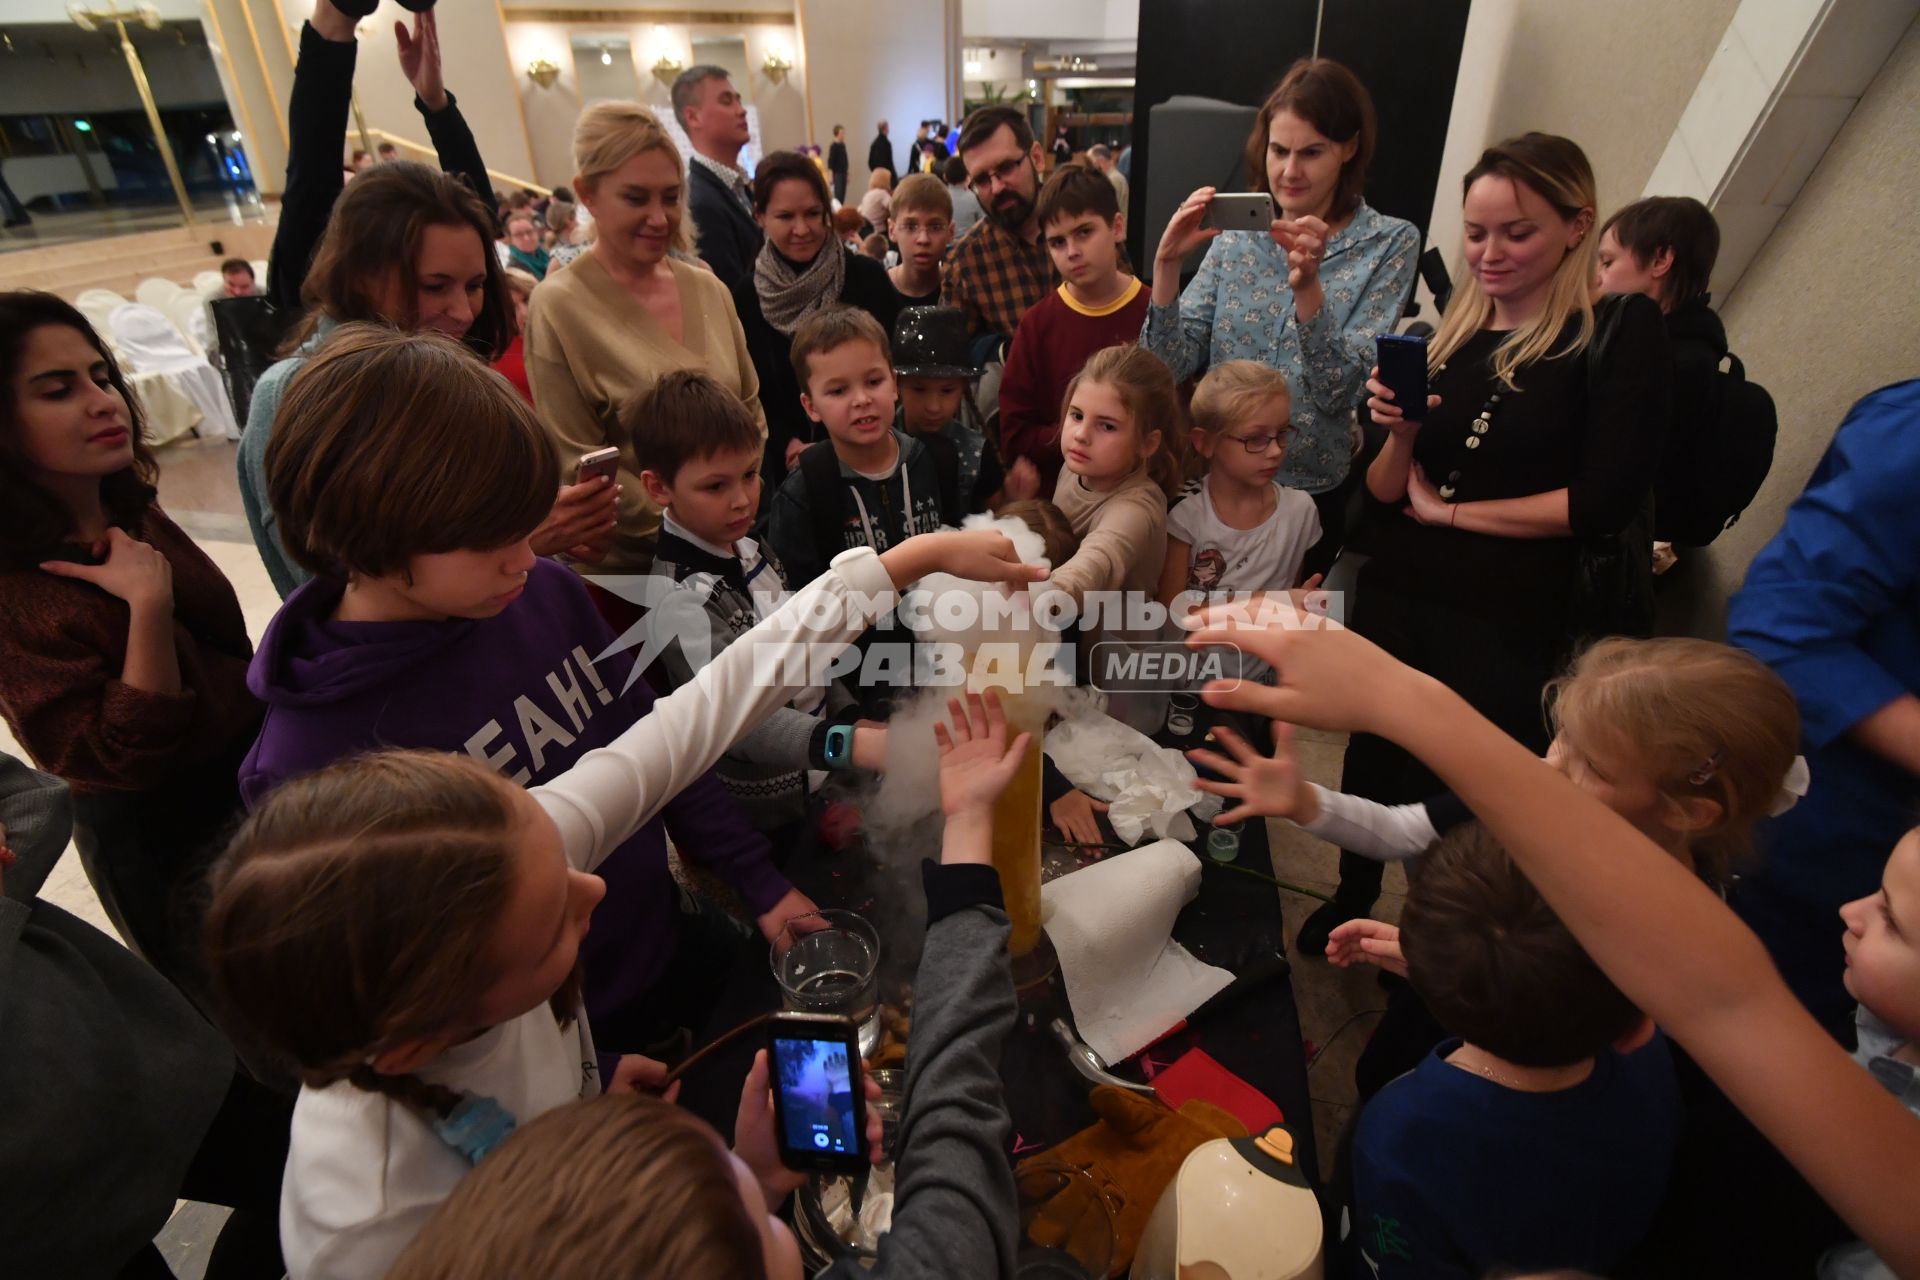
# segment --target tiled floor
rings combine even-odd
[[[280,603],[248,535],[235,480],[235,446],[228,441],[185,440],[161,451],[160,501],[171,517],[192,535],[233,584],[256,640]],[[1294,956],[1292,982],[1305,1040],[1323,1051],[1308,1070],[1316,1136],[1323,1174],[1330,1170],[1339,1138],[1353,1117],[1353,1065],[1385,998],[1371,969],[1342,971],[1319,959]],[[1303,887],[1331,893],[1337,879],[1337,850],[1286,823],[1269,825],[1275,876]],[[199,1280],[206,1245],[217,1232],[223,1212],[189,1204],[175,1215],[160,1243],[183,1280]],[[76,857],[70,849],[49,881],[43,896],[112,933]],[[1304,777],[1323,785],[1338,786],[1345,737],[1300,729],[1295,737]],[[1383,920],[1398,921],[1406,887],[1401,867],[1387,867],[1384,890],[1375,914]],[[1282,890],[1282,898],[1289,940],[1318,901]],[[4,723],[0,723],[0,749],[19,753]]]

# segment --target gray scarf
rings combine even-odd
[[[828,240],[810,264],[798,271],[768,243],[763,244],[755,262],[754,279],[764,318],[779,332],[789,337],[807,315],[839,301],[845,283],[846,251],[829,230]]]

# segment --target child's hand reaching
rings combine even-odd
[[[1078,789],[1074,789],[1051,803],[1047,813],[1052,824],[1068,841],[1095,845],[1103,840],[1096,815],[1109,811],[1109,804],[1094,799]]]
[[[1260,756],[1245,739],[1225,725],[1215,727],[1214,736],[1233,758],[1229,759],[1201,747],[1187,752],[1193,762],[1225,777],[1225,782],[1199,776],[1195,785],[1204,791],[1240,802],[1237,806],[1221,813],[1214,821],[1221,826],[1255,815],[1285,818],[1305,825],[1319,817],[1320,808],[1316,791],[1300,778],[1291,725],[1281,721],[1273,721],[1274,753],[1271,758]]]
[[[1210,706],[1242,710],[1299,725],[1370,733],[1391,738],[1405,715],[1423,703],[1422,694],[1438,683],[1399,662],[1370,641],[1330,619],[1294,609],[1285,601],[1269,598],[1252,603],[1209,606],[1186,619],[1188,647],[1232,646],[1263,660],[1276,670],[1275,686],[1249,681],[1213,682],[1201,692]]]
[[[1359,964],[1370,964],[1404,978],[1408,976],[1407,964],[1399,942],[1400,930],[1398,926],[1366,918],[1345,921],[1331,932],[1326,947],[1326,958],[1337,967],[1349,967]]]
[[[1022,562],[1011,540],[1003,534],[989,529],[944,530],[913,536],[879,556],[896,586],[903,587],[931,572],[942,571],[968,580],[1024,585],[1046,579],[1047,569]]]
[[[804,1184],[809,1175],[789,1169],[780,1163],[767,1050],[757,1052],[744,1085],[736,1118],[734,1153],[746,1164],[760,1184],[770,1209],[777,1209],[792,1192]],[[868,1106],[865,1110],[867,1143],[871,1161],[878,1165],[885,1157],[883,1119],[872,1103],[879,1099],[881,1090],[862,1065],[861,1080]]]
[[[605,1086],[605,1093],[653,1093],[670,1102],[677,1098],[680,1088],[678,1079],[663,1090],[659,1087],[669,1070],[666,1064],[642,1055],[630,1054],[620,1057],[611,1080]]]
[[[940,754],[940,793],[945,822],[941,860],[944,865],[967,863],[987,865],[991,862],[992,808],[1033,744],[1031,734],[1022,732],[1010,745],[1007,741],[1007,727],[998,695],[991,690],[984,695],[969,692],[964,708],[958,698],[949,700],[950,725],[936,722],[934,731]]]

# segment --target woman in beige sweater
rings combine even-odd
[[[649,110],[633,102],[608,102],[587,108],[575,129],[576,192],[593,215],[598,234],[591,251],[548,277],[533,294],[526,335],[527,374],[537,411],[553,439],[565,476],[571,477],[581,455],[611,445],[620,448],[618,530],[611,551],[592,568],[612,574],[644,574],[651,564],[660,515],[640,485],[632,440],[617,422],[620,406],[669,371],[700,369],[739,396],[765,431],[758,382],[729,292],[710,272],[668,255],[691,248],[691,231],[684,215],[685,172],[676,146]]]

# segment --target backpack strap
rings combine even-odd
[[[848,516],[847,491],[831,441],[823,440],[806,447],[796,463],[807,493],[816,562],[824,568],[842,549],[842,531]]]

